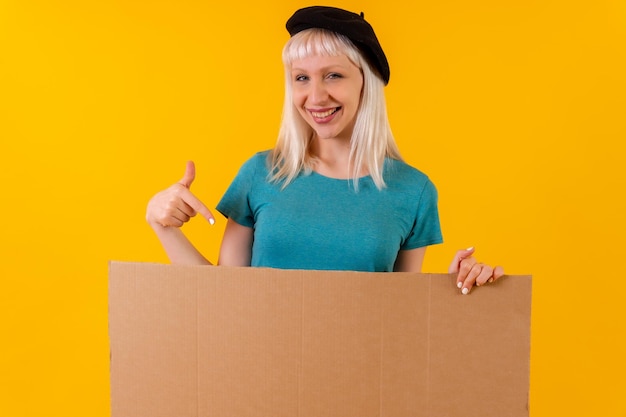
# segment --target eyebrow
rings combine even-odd
[[[322,72],[326,72],[334,70],[341,70],[346,71],[344,70],[349,70],[349,67],[347,66],[336,64],[338,65],[332,65],[319,68],[316,68],[316,70],[320,70]],[[297,71],[306,72],[309,70],[302,68],[296,67],[292,67],[291,70],[292,72]]]

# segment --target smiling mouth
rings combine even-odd
[[[310,114],[315,118],[319,119],[323,119],[328,117],[337,112],[342,108],[340,107],[335,107],[337,108],[327,110],[322,112],[310,111]]]

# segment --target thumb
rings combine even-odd
[[[179,182],[180,184],[189,189],[191,185],[195,178],[195,165],[193,161],[188,161],[186,165],[186,168],[185,173],[183,177]]]
[[[448,273],[455,273],[459,272],[460,264],[462,260],[471,256],[472,256],[475,251],[475,247],[469,247],[469,248],[457,251],[449,267]]]

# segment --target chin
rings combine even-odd
[[[314,130],[316,134],[317,137],[321,140],[338,139],[346,137],[347,137],[349,141],[350,135],[346,135],[345,132],[338,132],[334,130],[332,132],[326,129],[324,130]]]

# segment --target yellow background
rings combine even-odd
[[[0,416],[108,416],[109,408],[107,309],[107,260],[167,262],[163,252],[143,217],[149,196],[182,177],[186,159],[197,161],[197,180],[191,189],[213,208],[242,162],[254,152],[273,146],[282,104],[281,46],[288,37],[283,25],[294,9],[310,4],[301,1],[241,2],[119,0],[61,1],[0,0],[0,335]],[[503,264],[508,272],[534,274],[531,371],[531,416],[626,416],[626,281],[624,275],[626,130],[626,3],[622,1],[488,1],[361,1],[336,1],[335,6],[362,11],[376,29],[390,61],[392,76],[387,90],[391,123],[406,160],[429,174],[438,187],[445,243],[428,250],[425,272],[444,272],[456,249],[476,245],[478,259]],[[221,217],[213,228],[199,218],[185,227],[194,242],[215,260],[224,222]]]

